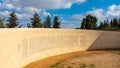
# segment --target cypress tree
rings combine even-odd
[[[5,27],[3,25],[3,20],[4,19],[0,18],[0,28],[1,28]]]
[[[58,19],[58,16],[56,16],[54,17],[53,28],[60,28],[60,23]]]

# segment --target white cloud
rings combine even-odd
[[[16,13],[17,17],[22,20],[22,19],[26,19],[27,20],[31,18],[29,17],[33,17],[32,16],[36,11],[39,15],[40,13],[40,16],[43,16],[52,15],[44,9],[39,9],[35,7],[28,7],[24,6],[26,7],[19,6],[15,6],[13,3],[15,3],[15,1],[17,1],[16,2],[20,0],[16,0],[12,1],[14,0],[11,1],[13,2],[12,4],[10,0],[10,2],[7,0],[5,0],[3,4],[0,5],[0,9],[4,11],[0,11],[0,16],[6,17],[7,18],[12,11],[10,10],[13,9]]]
[[[74,21],[75,20],[81,21],[85,16],[86,15],[80,14],[75,14],[71,17]]]
[[[32,17],[33,17],[34,12],[33,14],[31,13],[16,13],[17,16],[19,20],[24,20],[22,19],[27,20],[28,20]],[[0,12],[0,16],[7,17],[9,17],[9,14],[12,12],[8,11],[3,11],[5,12]],[[43,17],[49,15],[50,16],[52,15],[48,12],[41,12],[40,10],[40,12],[42,16]],[[39,13],[38,12],[38,14],[39,14]]]
[[[92,11],[88,11],[87,14],[90,14],[97,17],[99,21],[102,21],[105,17],[103,15],[103,9],[93,9]]]
[[[15,7],[11,4],[6,4],[6,7],[11,9]]]
[[[80,21],[76,21],[68,20],[61,20],[61,24],[60,27],[65,28],[72,28],[73,29],[77,27],[80,27]]]
[[[41,11],[44,9],[40,9],[33,7],[19,7],[21,6],[18,7],[13,5],[9,3],[2,3],[4,4],[0,5],[0,9],[2,10],[3,8],[3,11],[1,11],[0,12],[0,16],[7,18],[12,11],[10,10],[13,9],[16,13],[17,16],[20,20],[25,19],[23,20],[27,19],[26,20],[30,19],[31,16],[32,18],[32,16],[35,12],[40,13],[41,13],[42,16],[50,15],[50,13],[45,11]],[[4,10],[4,9],[5,9],[6,10]]]
[[[28,13],[32,14],[36,12],[39,13],[40,9],[39,9],[32,7],[26,7],[20,10],[24,12],[24,13]]]
[[[9,4],[6,4],[0,5],[0,8],[12,9],[15,7],[13,5],[8,3]]]
[[[108,9],[109,10],[105,11],[102,9],[94,9],[91,11],[86,12],[89,14],[89,13],[95,16],[100,20],[98,21],[102,21],[107,18],[108,19],[110,19],[114,17],[119,17],[120,15],[120,5],[110,5],[112,6],[108,6]],[[103,13],[104,11],[104,15]]]
[[[17,16],[19,20],[24,20],[22,19],[26,20],[24,19],[30,19],[31,16],[32,18],[32,15],[24,13],[19,14],[21,13],[16,13]]]
[[[2,4],[0,5],[0,9],[4,9],[3,8],[7,9],[11,9],[15,8],[12,4],[8,3],[4,4]]]
[[[10,13],[9,11],[2,11],[1,13],[0,11],[0,16],[5,17],[7,16],[8,17]]]
[[[49,15],[50,16],[52,15],[44,9],[42,9],[40,13],[42,17],[43,16],[44,17]]]
[[[108,7],[108,10],[106,14],[107,17],[116,17],[120,16],[120,5],[112,5]]]
[[[103,20],[105,17],[103,15],[103,9],[93,9],[92,11],[88,11],[84,13],[80,14],[75,14],[72,16],[70,17],[74,20],[76,20],[80,21],[84,18],[85,18],[86,15],[90,14],[97,17],[99,21]]]
[[[42,8],[53,9],[65,8],[69,8],[73,5],[71,4],[77,3],[79,3],[77,4],[87,1],[85,0],[54,0],[56,1],[50,0],[10,0],[12,1],[7,1],[5,2],[11,3],[16,6],[29,7],[34,7],[42,9],[40,8],[44,9]]]
[[[12,12],[9,11],[2,11],[4,12],[0,12],[0,16],[7,18],[8,18],[10,13]],[[19,19],[23,19],[24,18],[25,19],[29,17],[29,15],[23,13],[23,14],[16,13],[16,14]]]

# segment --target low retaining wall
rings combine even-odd
[[[19,29],[0,29],[0,67],[3,68],[21,68],[26,65],[32,62],[45,58],[52,56],[58,55],[61,54],[73,52],[78,51],[92,50],[97,49],[107,49],[120,48],[120,32],[110,32],[100,31],[86,30],[82,30],[58,29],[32,29],[23,28]]]

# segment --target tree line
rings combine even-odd
[[[53,26],[51,22],[51,18],[48,14],[48,17],[47,15],[44,22],[42,24],[39,14],[35,12],[36,13],[34,13],[32,18],[30,18],[31,22],[29,23],[27,23],[27,27],[30,28],[60,28],[60,22],[58,18],[58,16],[56,16],[54,17]],[[16,12],[11,12],[9,15],[7,22],[10,22],[6,24],[3,24],[4,19],[2,18],[0,18],[0,28],[21,28],[22,26],[23,25],[19,25],[18,19],[16,14],[14,13]]]
[[[100,22],[99,26],[97,23],[98,21],[97,17],[89,14],[84,18],[82,19],[81,26],[78,28],[75,29],[81,29],[96,30],[108,30],[113,31],[120,30],[120,18],[117,18],[117,17],[107,20],[109,19],[103,20],[104,21]],[[58,16],[55,16],[52,24],[51,21],[51,17],[49,15],[45,17],[45,21],[43,22],[42,23],[40,17],[38,13],[34,13],[33,15],[34,16],[30,18],[31,22],[29,23],[27,23],[27,27],[30,28],[60,28],[60,24],[61,24],[58,18]],[[9,15],[8,20],[6,20],[10,23],[4,24],[3,25],[4,18],[0,18],[0,28],[21,28],[22,26],[23,25],[19,25],[18,19],[16,14],[14,13],[16,12],[11,12]]]
[[[84,18],[83,19],[81,25],[81,27],[79,28],[75,28],[78,29],[84,29],[97,30],[104,30],[115,31],[120,30],[120,18],[117,18],[117,17],[107,20],[109,19],[103,20],[104,21],[100,22],[100,25],[97,25],[98,20],[97,17],[93,16],[89,14]]]
[[[104,20],[104,21],[100,23],[99,29],[102,30],[112,30],[110,31],[120,30],[120,18],[116,18],[118,17],[114,18],[110,20]]]

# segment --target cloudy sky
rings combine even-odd
[[[98,19],[98,25],[99,23],[99,22],[105,19],[109,19],[113,17],[120,17],[120,1],[118,0],[0,0],[0,17],[3,17],[7,20],[8,17],[11,12],[12,11],[16,12],[16,14],[19,19],[20,25],[21,23],[24,27],[25,26],[27,22],[28,24],[30,21],[30,17],[32,17],[33,13],[38,12],[43,22],[46,15],[50,15],[53,20],[53,17],[57,15],[58,16],[60,21],[61,21],[61,27],[64,28],[72,28],[79,27],[81,23],[82,18],[84,18],[87,14],[91,14],[97,17]]]

